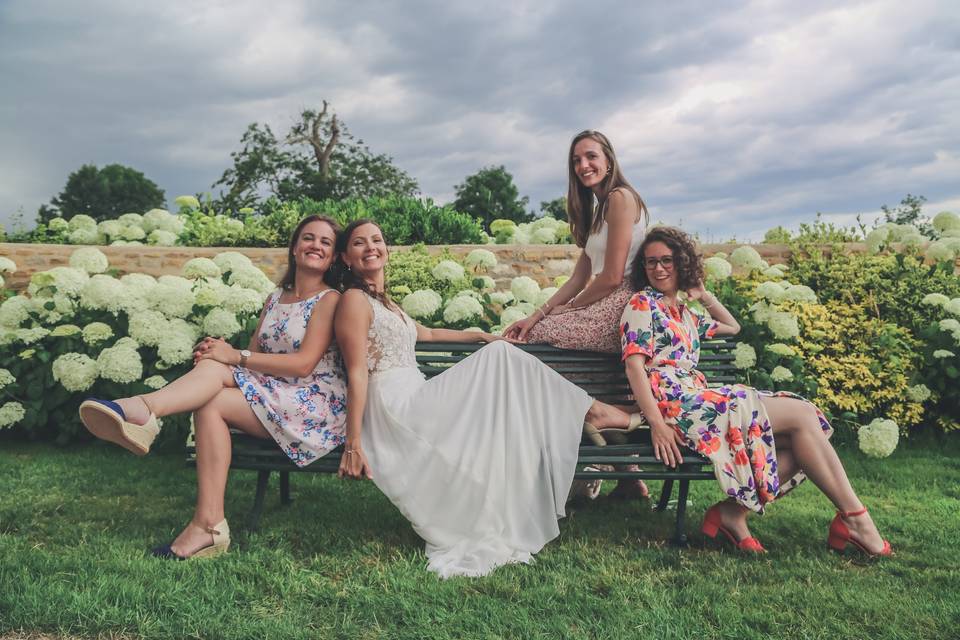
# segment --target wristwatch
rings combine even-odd
[[[245,367],[248,359],[251,355],[250,351],[246,349],[240,350],[240,355],[239,366]]]

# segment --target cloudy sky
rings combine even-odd
[[[852,224],[857,212],[872,220],[882,204],[896,205],[907,192],[928,197],[927,213],[960,208],[960,4],[953,0],[830,2],[571,2],[516,0],[505,2],[228,1],[0,0],[0,223],[7,224],[19,209],[29,221],[81,164],[123,163],[144,172],[172,198],[208,190],[224,171],[248,123],[258,121],[284,133],[300,111],[328,101],[352,132],[417,179],[424,194],[440,201],[453,200],[453,186],[482,166],[504,164],[533,205],[565,193],[565,156],[571,135],[587,127],[602,130],[612,139],[629,179],[649,203],[654,218],[696,229],[705,240],[757,238],[777,223],[794,228],[820,212],[837,223]]]

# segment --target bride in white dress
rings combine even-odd
[[[348,380],[346,443],[340,470],[341,477],[371,478],[425,540],[430,569],[441,577],[485,575],[504,563],[526,562],[560,532],[556,520],[565,515],[564,504],[573,479],[584,420],[598,427],[625,427],[632,418],[614,407],[596,401],[541,362],[492,334],[427,328],[416,323],[384,295],[387,248],[381,229],[371,221],[359,220],[348,226],[337,240],[337,250],[346,268],[346,289],[337,308],[335,331],[346,365]],[[429,381],[416,367],[415,341],[493,342]]]

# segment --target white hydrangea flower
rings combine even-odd
[[[157,280],[157,284],[172,286],[185,291],[192,291],[194,283],[193,281],[183,277],[169,274],[163,274]]]
[[[556,233],[553,228],[540,228],[533,230],[531,237],[532,242],[536,244],[555,244],[557,239],[556,237]]]
[[[558,291],[558,287],[546,287],[539,292],[537,298],[533,303],[535,307],[541,307]]]
[[[466,257],[464,261],[467,268],[471,269],[476,273],[484,273],[488,270],[496,266],[498,262],[495,254],[489,250],[483,249],[473,249]]]
[[[19,327],[21,323],[28,319],[31,305],[30,301],[26,296],[18,295],[9,298],[0,304],[0,326],[11,328]]]
[[[11,385],[16,382],[16,379],[9,370],[0,367],[0,389]]]
[[[144,231],[142,227],[135,225],[125,225],[120,228],[119,237],[122,239],[128,241],[137,241],[144,240],[147,236],[146,232]]]
[[[943,305],[943,309],[947,312],[956,315],[960,316],[960,297],[956,298],[953,298]]]
[[[925,241],[924,237],[918,232],[905,235],[900,239],[901,247],[902,249],[915,248],[919,248]]]
[[[761,269],[763,264],[763,260],[759,253],[752,247],[747,245],[743,245],[734,250],[730,255],[729,262],[735,267],[748,271],[756,269]]]
[[[859,449],[868,456],[879,458],[888,457],[897,448],[899,437],[899,427],[893,420],[877,418],[867,425],[861,427],[858,431]]]
[[[96,230],[97,226],[97,221],[90,216],[83,214],[77,214],[68,221],[68,225],[71,230],[84,229],[89,229]]]
[[[55,381],[59,382],[67,390],[73,392],[82,392],[90,388],[96,380],[99,374],[97,362],[85,354],[72,352],[64,354],[57,358],[52,365],[52,374]]]
[[[528,302],[517,302],[515,307],[521,311],[527,316],[531,315],[536,311],[536,307],[532,303]]]
[[[708,279],[718,280],[722,280],[731,276],[733,267],[727,260],[716,256],[712,256],[704,260],[704,266],[705,274]]]
[[[809,286],[798,284],[793,284],[788,286],[785,292],[784,299],[804,303],[817,303],[818,299],[814,291]]]
[[[932,354],[934,358],[940,359],[951,358],[955,356],[954,352],[948,350],[941,349],[935,350]]]
[[[199,336],[198,328],[181,319],[174,319],[167,324],[168,330],[162,337],[158,349],[158,355],[162,361],[168,365],[174,365],[183,363],[192,359],[193,348]]]
[[[82,337],[84,342],[89,345],[95,345],[111,338],[114,334],[112,328],[108,325],[102,322],[91,322],[82,329]]]
[[[212,308],[203,321],[203,330],[206,335],[228,339],[234,336],[242,328],[234,313],[221,308]]]
[[[760,282],[755,288],[754,293],[758,298],[765,299],[773,303],[780,302],[785,296],[785,290],[777,283],[772,281]]]
[[[483,298],[482,294],[474,290],[465,289],[458,292],[454,297],[470,297],[478,301],[482,302]]]
[[[160,229],[152,230],[147,237],[147,243],[156,246],[172,246],[176,245],[177,239],[177,235],[169,231]]]
[[[521,245],[530,244],[531,240],[531,235],[528,227],[526,224],[522,224],[513,229],[513,234],[509,238],[509,243]]]
[[[465,277],[465,270],[461,265],[451,260],[441,260],[431,271],[432,276],[438,280],[451,281],[458,281]]]
[[[767,324],[774,336],[778,339],[783,340],[797,337],[800,332],[797,318],[788,312],[772,312],[767,320]]]
[[[118,220],[106,220],[100,222],[97,227],[99,233],[112,239],[120,235],[123,226]]]
[[[174,284],[161,282],[157,284],[152,293],[151,307],[159,311],[169,318],[185,318],[192,312],[195,302],[195,296],[192,290],[182,288]]]
[[[401,306],[406,313],[414,318],[427,318],[431,317],[440,309],[442,302],[441,296],[436,292],[431,289],[420,289],[408,295],[404,298]]]
[[[144,346],[157,347],[167,330],[168,321],[162,312],[154,310],[143,310],[132,313],[129,317],[128,330],[129,336]]]
[[[248,267],[237,267],[230,272],[228,281],[230,285],[236,285],[255,290],[261,293],[268,293],[274,289],[276,285],[257,267],[252,265]]]
[[[48,230],[57,233],[63,233],[69,231],[69,224],[66,220],[61,217],[55,217],[48,221],[47,226]]]
[[[935,292],[928,294],[921,300],[921,304],[931,306],[942,307],[951,300],[944,294]]]
[[[25,417],[26,412],[22,404],[14,401],[10,401],[0,406],[0,428],[5,428],[10,427],[19,422]]]
[[[195,303],[200,306],[213,307],[221,305],[224,301],[227,292],[230,288],[221,282],[215,282],[211,280],[198,285],[194,290],[195,298]]]
[[[28,292],[35,296],[50,287],[54,287],[57,293],[76,298],[91,279],[85,270],[73,267],[58,266],[46,271],[36,273],[31,276],[31,282]]]
[[[149,388],[156,390],[158,390],[162,388],[168,384],[168,382],[163,376],[159,375],[155,375],[147,378],[143,380],[143,384]]]
[[[511,292],[501,291],[494,291],[489,294],[492,302],[499,305],[503,306],[509,304],[515,300],[514,296]]]
[[[511,291],[517,300],[527,302],[532,302],[536,300],[540,290],[538,283],[528,276],[520,276],[512,279],[511,284]]]
[[[220,269],[222,273],[226,273],[242,267],[253,267],[253,264],[247,256],[241,253],[233,251],[226,251],[217,255],[212,259]]]
[[[917,384],[917,385],[909,387],[906,392],[907,398],[914,402],[922,403],[930,399],[932,394],[930,389],[924,384]]]
[[[115,313],[123,309],[122,300],[127,290],[118,279],[102,274],[97,274],[91,277],[80,293],[80,306],[85,309],[109,311]]]
[[[960,331],[960,321],[953,318],[947,318],[939,321],[938,325],[941,331],[953,333]]]
[[[949,244],[941,241],[936,241],[929,244],[925,251],[925,258],[933,262],[952,261],[955,259],[955,253]]]
[[[880,252],[886,244],[889,233],[888,229],[884,227],[880,227],[867,234],[865,241],[869,254],[876,254]]]
[[[775,366],[771,373],[771,377],[773,381],[778,383],[783,382],[789,381],[793,379],[793,373],[788,369],[782,366]]]
[[[938,232],[942,233],[949,229],[960,229],[960,216],[950,211],[941,211],[933,218],[932,223],[933,226]]]
[[[70,266],[76,269],[80,269],[91,275],[104,272],[109,268],[109,262],[105,254],[95,247],[85,247],[74,250],[69,259]]]
[[[773,265],[763,270],[762,273],[763,277],[779,279],[785,277],[785,272],[781,265]]]
[[[184,277],[188,279],[209,278],[220,278],[221,274],[220,269],[213,260],[203,257],[197,257],[189,260],[183,265],[182,272]]]
[[[105,239],[98,231],[96,226],[89,228],[83,227],[70,230],[66,238],[70,244],[87,245],[93,245],[102,244]]]
[[[175,198],[174,202],[178,207],[196,210],[200,209],[200,202],[194,195],[183,195]]]
[[[472,282],[473,286],[482,291],[491,291],[496,288],[496,284],[492,277],[485,275],[479,275],[474,277]]]
[[[795,356],[796,352],[793,347],[782,343],[770,343],[765,346],[765,349],[777,355],[786,357]]]
[[[500,323],[504,328],[519,320],[526,318],[528,314],[524,312],[524,310],[516,306],[512,306],[505,309],[501,315],[500,319]]]
[[[483,315],[483,308],[480,302],[471,296],[458,296],[449,301],[444,310],[443,315],[444,321],[450,323],[456,323],[479,320]]]
[[[143,222],[143,216],[138,213],[126,213],[119,216],[117,220],[122,226],[136,226],[142,228]]]
[[[262,295],[257,291],[238,286],[230,286],[223,290],[223,307],[229,311],[239,314],[248,314],[259,313],[263,306],[264,300]]]
[[[4,256],[0,256],[0,273],[8,274],[12,274],[17,271],[17,267],[14,261]]]
[[[81,328],[73,324],[63,324],[55,327],[48,333],[52,337],[69,337],[81,333]]]
[[[139,352],[128,344],[119,342],[113,346],[102,350],[97,359],[97,367],[100,377],[119,383],[129,383],[137,381],[142,377],[143,367]]]
[[[737,344],[734,351],[734,366],[739,369],[746,369],[754,367],[756,365],[757,357],[755,350],[751,345],[742,342]]]

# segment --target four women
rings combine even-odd
[[[343,444],[341,477],[371,478],[425,539],[430,569],[441,576],[486,574],[502,564],[527,561],[556,535],[575,468],[583,422],[599,429],[635,425],[640,417],[597,401],[533,357],[510,345],[510,341],[545,342],[568,348],[621,352],[636,401],[649,423],[656,456],[671,467],[681,461],[680,444],[710,457],[728,500],[708,509],[702,531],[711,537],[722,531],[739,549],[762,553],[763,547],[750,535],[745,518],[809,476],[839,509],[828,538],[834,549],[852,543],[870,555],[889,555],[890,550],[856,496],[828,439],[831,427],[812,404],[788,393],[772,394],[737,385],[710,390],[696,368],[700,339],[738,331],[736,320],[702,285],[702,262],[689,238],[677,229],[659,228],[645,235],[646,206],[621,173],[610,143],[602,134],[586,130],[571,143],[568,207],[574,239],[584,250],[569,281],[535,314],[508,327],[503,338],[491,334],[426,328],[413,321],[386,294],[387,241],[374,221],[357,220],[340,234],[330,218],[312,216],[300,222],[290,241],[287,274],[267,301],[248,350],[238,351],[222,340],[208,337],[196,346],[194,370],[155,393],[113,401],[89,400],[81,404],[81,418],[91,433],[143,455],[157,432],[156,417],[194,410],[199,483],[193,519],[170,545],[154,550],[155,555],[178,559],[216,555],[230,544],[222,505],[231,452],[228,425],[257,437],[274,439],[296,465],[305,465]],[[426,380],[417,368],[414,351],[416,341],[493,342],[433,379]],[[682,290],[705,306],[713,321],[682,303],[677,296]],[[332,275],[333,260],[339,260],[340,283]]]

